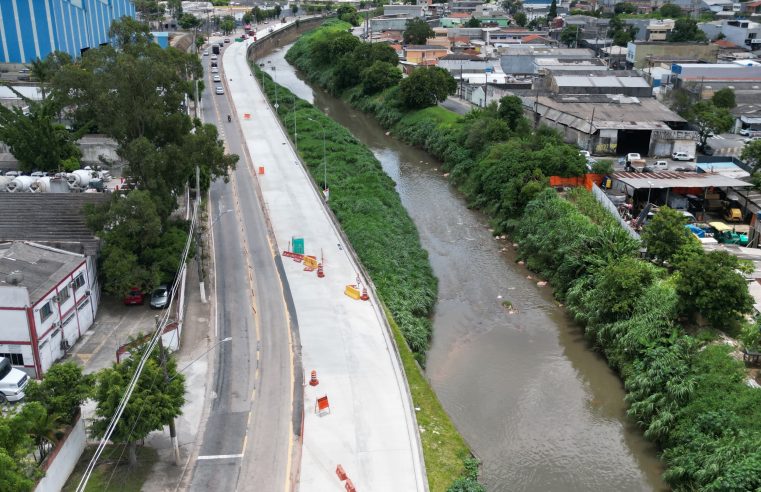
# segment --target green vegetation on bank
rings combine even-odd
[[[549,175],[572,176],[584,173],[584,162],[575,147],[564,144],[559,134],[546,128],[532,129],[522,114],[521,101],[510,96],[458,119],[434,107],[416,111],[401,102],[398,84],[368,95],[361,75],[346,73],[355,46],[337,33],[341,26],[331,24],[299,40],[287,56],[308,78],[375,116],[404,141],[422,147],[443,162],[443,167],[471,204],[489,213],[497,233],[510,232],[520,245],[520,252],[528,267],[546,277],[597,350],[601,351],[625,381],[629,416],[643,428],[646,437],[659,445],[667,468],[663,478],[676,490],[740,491],[761,489],[761,391],[746,385],[743,364],[729,354],[730,347],[711,342],[699,328],[706,321],[714,328],[740,335],[745,347],[754,348],[761,342],[758,327],[745,321],[752,305],[741,273],[748,265],[725,253],[706,253],[686,234],[681,216],[663,207],[643,237],[652,259],[639,258],[639,244],[623,231],[589,193],[581,189],[563,196],[547,188]],[[348,45],[349,51],[329,62],[319,58],[320,47],[328,44],[335,54]]]
[[[153,469],[154,463],[159,460],[158,451],[149,447],[141,446],[137,452],[137,465],[131,467],[122,465],[120,458],[124,453],[124,445],[109,445],[105,449],[99,463],[94,469],[85,491],[90,492],[138,492],[143,490],[143,485]],[[79,482],[95,450],[95,446],[89,446],[85,450],[71,475],[61,491],[66,492],[75,492]]]

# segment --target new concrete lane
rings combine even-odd
[[[326,211],[320,195],[310,181],[257,85],[253,81],[245,57],[245,44],[237,43],[227,49],[223,57],[228,87],[250,152],[257,165],[265,168],[265,174],[258,179],[279,246],[285,250],[291,237],[304,237],[307,254],[325,255],[326,278],[318,278],[314,272],[306,272],[302,264],[286,259],[283,266],[296,305],[305,371],[316,369],[320,383],[317,387],[306,386],[303,398],[305,413],[303,444],[299,480],[300,488],[305,491],[337,490],[342,487],[335,474],[336,465],[342,465],[359,491],[402,491],[425,490],[427,485],[417,427],[403,372],[394,354],[394,345],[383,325],[383,315],[377,303],[353,300],[343,294],[344,285],[356,283],[358,268]],[[330,412],[314,413],[316,399],[325,395],[329,396]]]
[[[223,345],[218,359],[211,402],[190,489],[201,491],[265,490],[278,491],[289,488],[293,378],[288,315],[282,285],[268,240],[265,218],[257,200],[250,167],[240,144],[240,130],[236,122],[227,123],[230,107],[226,96],[212,94],[215,84],[207,74],[207,88],[203,100],[204,122],[217,124],[230,152],[242,156],[229,184],[219,180],[213,183],[210,194],[209,214],[212,225],[216,271],[216,304],[218,338],[233,337],[232,343]]]

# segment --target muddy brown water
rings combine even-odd
[[[483,464],[481,478],[489,491],[627,491],[668,490],[659,477],[663,470],[653,446],[645,440],[636,425],[626,417],[622,383],[602,358],[588,348],[582,333],[553,298],[550,287],[537,287],[537,278],[517,263],[510,242],[491,238],[486,216],[468,209],[462,196],[453,188],[430,155],[390,138],[374,120],[316,87],[310,87],[284,59],[288,45],[260,60],[282,85],[320,109],[347,128],[374,152],[386,172],[395,180],[402,202],[415,222],[439,283],[439,296],[434,319],[434,336],[428,356],[426,373],[444,407]],[[510,315],[500,302],[508,299],[518,311]]]

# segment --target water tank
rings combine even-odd
[[[56,176],[52,177],[46,177],[38,178],[30,187],[30,191],[36,193],[68,193],[70,190],[67,182],[62,176]]]
[[[70,188],[75,189],[82,190],[87,188],[90,182],[93,177],[93,172],[86,170],[77,170],[67,175],[67,180]]]
[[[13,179],[12,177],[6,176],[0,176],[0,192],[2,191],[6,191],[7,186]]]
[[[29,191],[31,184],[35,182],[37,179],[30,176],[19,176],[14,178],[11,182],[7,184],[7,192],[24,192]]]

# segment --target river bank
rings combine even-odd
[[[454,423],[482,461],[482,479],[490,491],[547,490],[609,491],[612,483],[621,491],[663,490],[665,486],[659,479],[661,467],[652,445],[644,441],[635,424],[626,418],[622,383],[599,355],[589,350],[580,328],[569,321],[563,309],[553,300],[551,289],[538,287],[526,269],[516,264],[517,258],[509,243],[492,238],[488,217],[467,207],[461,194],[449,183],[440,163],[422,151],[409,146],[390,136],[372,119],[316,87],[309,88],[282,58],[287,47],[261,60],[275,79],[346,127],[371,150],[393,180],[405,206],[415,222],[439,283],[439,295],[433,317],[434,334],[425,374]],[[508,315],[497,296],[511,299],[520,310]],[[298,119],[299,128],[308,123]]]

